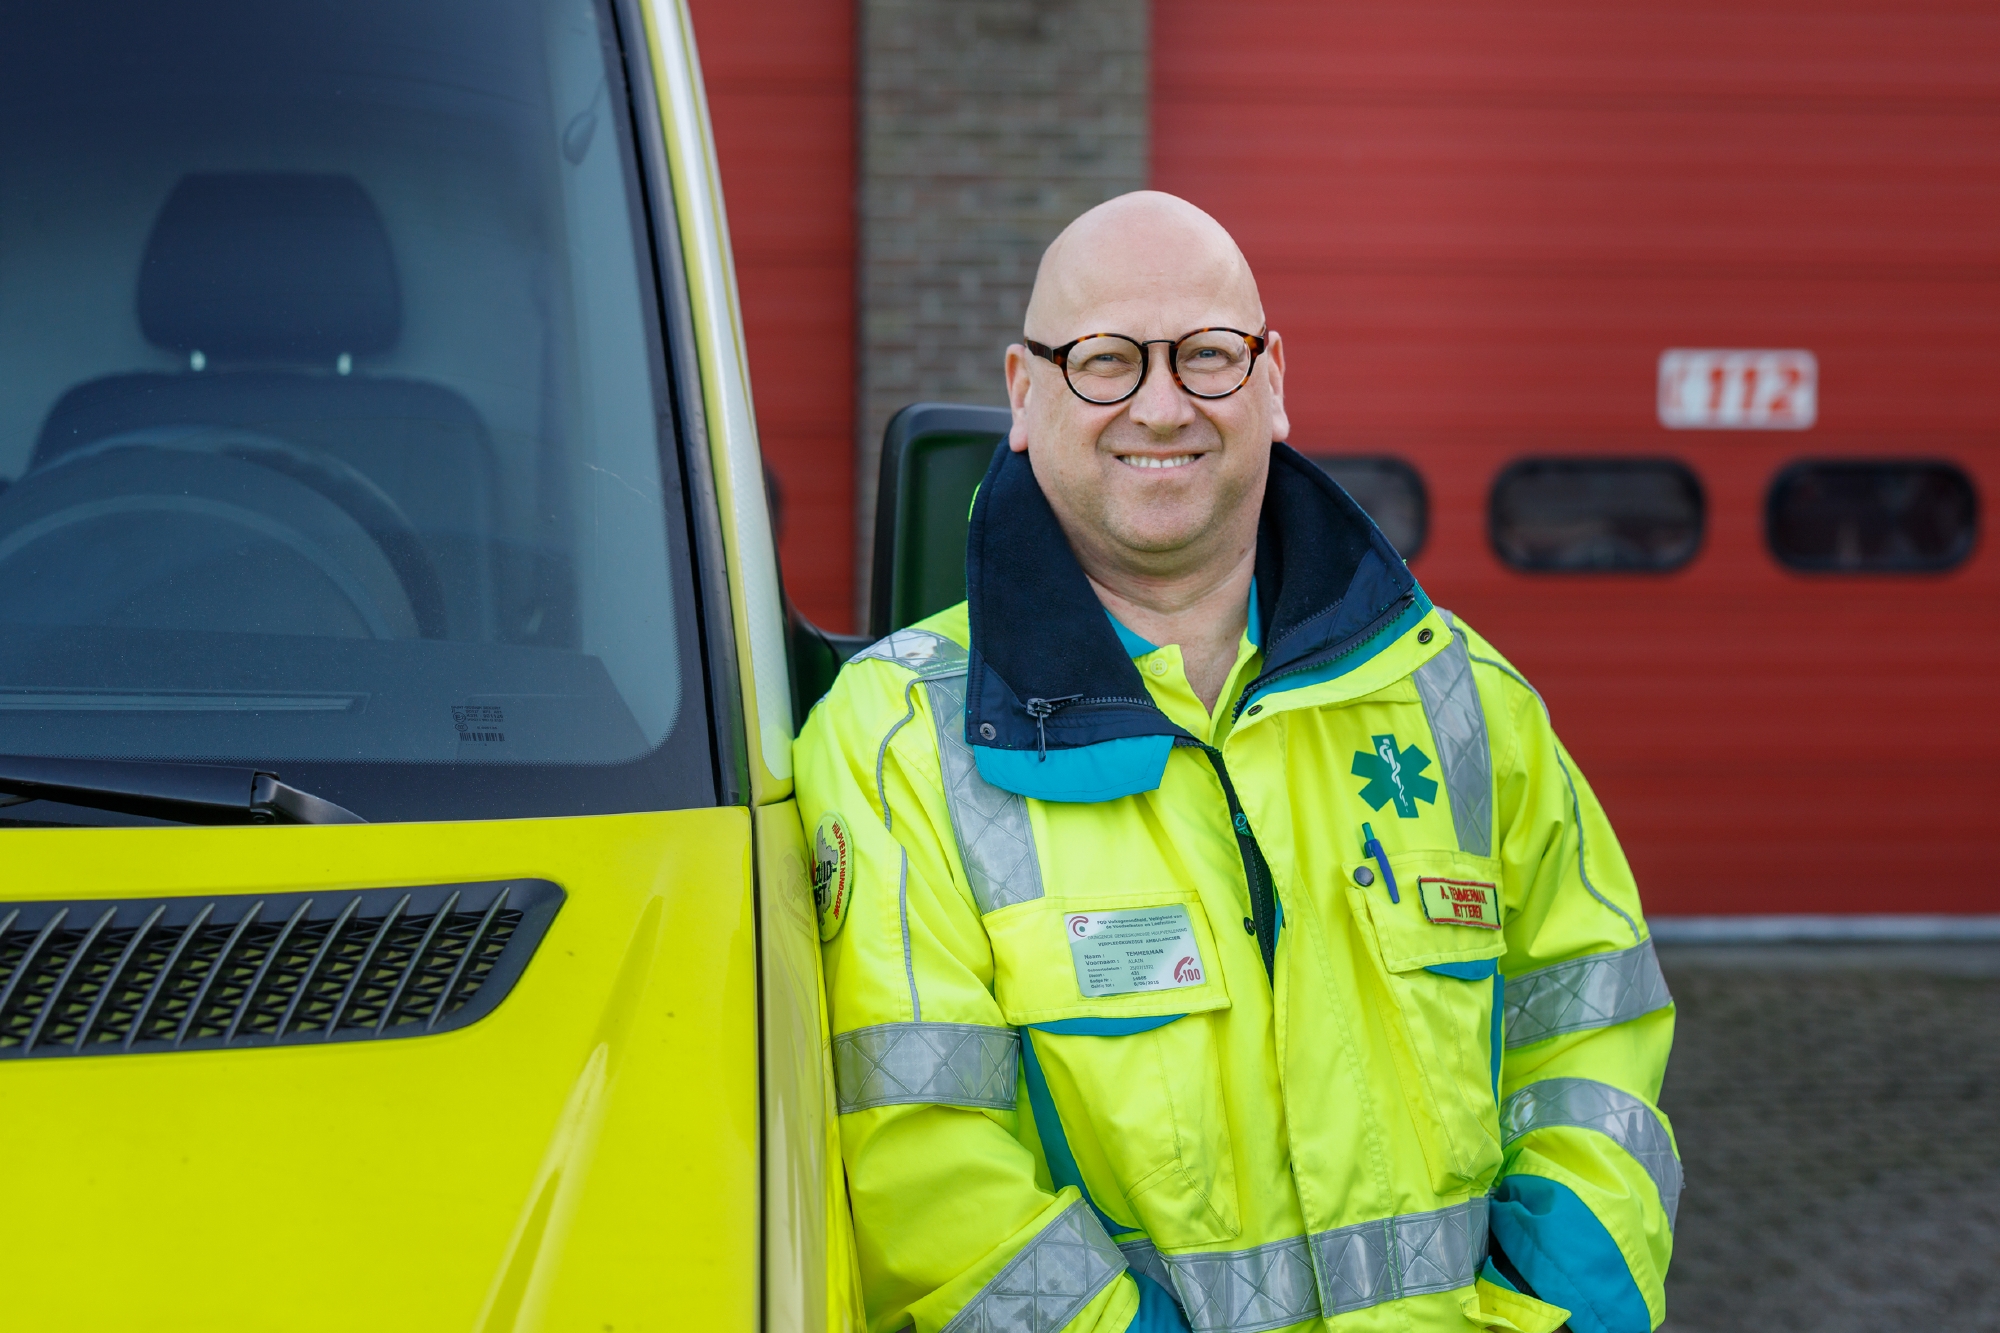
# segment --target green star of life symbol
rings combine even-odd
[[[1355,752],[1351,770],[1354,775],[1369,779],[1359,794],[1372,810],[1379,810],[1392,799],[1400,818],[1418,818],[1417,800],[1435,804],[1438,790],[1437,781],[1421,775],[1433,761],[1415,746],[1400,748],[1393,734],[1372,735],[1374,753]]]

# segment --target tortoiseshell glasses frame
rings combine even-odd
[[[1067,386],[1081,400],[1098,406],[1113,405],[1129,400],[1140,390],[1151,367],[1150,347],[1156,343],[1166,345],[1168,369],[1178,387],[1195,398],[1212,401],[1225,398],[1239,391],[1249,380],[1257,360],[1268,344],[1268,332],[1253,334],[1221,325],[1196,329],[1173,339],[1138,340],[1127,335],[1105,332],[1088,333],[1054,348],[1024,336],[1023,343],[1034,356],[1053,362],[1063,374]],[[1119,342],[1133,348],[1138,366],[1136,379],[1113,397],[1094,397],[1078,386],[1070,361],[1071,352],[1094,339],[1114,340],[1107,345],[1106,356],[1112,353]],[[1220,333],[1241,339],[1248,357],[1240,363],[1241,374],[1227,388],[1207,389],[1192,387],[1182,372],[1181,353],[1191,340]],[[1130,372],[1130,363],[1121,363],[1103,378],[1108,379],[1107,389],[1119,385]],[[1227,359],[1217,369],[1224,378],[1236,375],[1236,362]],[[1227,349],[1195,344],[1196,354]]]

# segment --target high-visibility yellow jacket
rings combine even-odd
[[[1619,843],[1532,688],[1483,638],[1433,605],[1358,507],[1300,456],[1277,446],[1263,516],[1248,634],[1213,715],[1188,687],[1176,646],[1151,646],[1108,618],[1077,567],[1023,456],[999,452],[973,512],[968,602],[887,638],[849,664],[800,737],[796,779],[814,850],[844,1151],[871,1328],[975,1330],[1513,1329],[1640,1333],[1659,1325],[1681,1167],[1657,1100],[1674,1015]]]

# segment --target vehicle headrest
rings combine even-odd
[[[259,360],[314,360],[386,350],[400,332],[400,290],[388,237],[372,200],[355,179],[343,175],[254,172],[189,174],[178,182],[156,218],[143,258],[138,289],[138,312],[143,333],[152,343],[183,353],[201,350],[205,356]]]

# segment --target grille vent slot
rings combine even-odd
[[[542,879],[338,892],[78,901],[0,902],[0,1059],[232,1048],[407,1037],[461,1028],[487,1015],[513,987],[562,903],[563,890]]]

